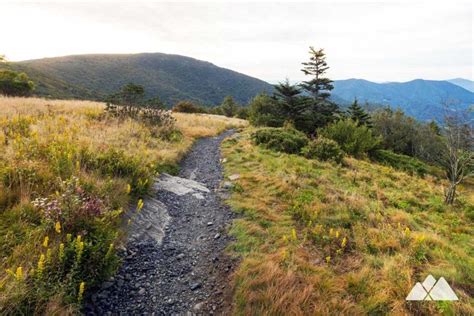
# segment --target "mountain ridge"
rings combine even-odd
[[[9,63],[9,68],[26,72],[37,84],[36,95],[54,98],[101,99],[117,91],[124,85],[131,82],[144,86],[147,98],[158,97],[170,106],[178,101],[186,99],[209,106],[220,104],[225,96],[230,95],[239,103],[245,105],[256,95],[263,92],[272,93],[273,85],[262,80],[228,69],[220,67],[210,62],[176,54],[152,53],[137,53],[135,54],[84,54],[42,58]],[[465,110],[474,103],[474,93],[464,88],[460,84],[469,84],[469,80],[460,78],[454,79],[457,84],[448,80],[437,80],[415,79],[404,82],[387,82],[379,83],[357,78],[350,78],[341,80],[335,80],[332,92],[332,100],[344,107],[348,105],[356,98],[361,102],[367,102],[373,106],[389,106],[393,108],[400,108],[408,114],[420,120],[433,120],[442,121],[444,114],[443,101],[454,100],[458,109]]]
[[[169,104],[185,99],[205,104],[218,105],[226,95],[232,95],[236,101],[243,104],[248,102],[257,94],[263,92],[269,92],[274,88],[269,84],[263,81],[229,69],[219,67],[209,62],[181,55],[157,53],[140,53],[138,54],[94,54],[53,57],[16,62],[11,64],[13,68],[18,68],[28,73],[32,71],[52,77],[84,90],[89,91],[98,99],[115,92],[122,86],[130,82],[144,86],[147,97],[159,97]],[[42,93],[47,95],[47,91],[39,91]],[[62,94],[61,90],[56,94]],[[81,98],[80,94],[75,96]]]
[[[474,93],[447,81],[435,80],[416,79],[405,82],[375,83],[364,79],[356,79],[337,80],[334,83],[334,89],[331,93],[350,104],[356,97],[361,102],[365,102],[395,108],[401,108],[405,113],[414,117],[420,120],[429,120],[434,119],[441,122],[445,113],[444,102],[464,111],[474,104]]]

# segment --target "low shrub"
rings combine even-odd
[[[179,101],[172,109],[173,112],[192,113],[208,113],[207,109],[201,106],[197,105],[190,101]]]
[[[260,144],[266,147],[266,148],[281,152],[289,153],[294,154],[299,154],[304,146],[308,145],[308,139],[305,134],[296,130],[292,128],[264,128],[256,131],[252,136],[255,143],[259,145]]]
[[[303,148],[302,152],[305,157],[311,159],[317,159],[322,161],[326,161],[331,160],[340,163],[342,162],[343,152],[339,145],[333,140],[322,137],[320,137],[310,142],[309,142],[307,146]]]
[[[173,126],[176,121],[172,115],[171,111],[155,107],[149,106],[128,106],[116,105],[108,103],[106,107],[106,112],[110,115],[117,118],[122,119],[126,119],[131,118],[144,123],[151,126]]]
[[[253,125],[258,126],[281,127],[284,123],[286,118],[281,114],[281,105],[275,100],[269,96],[264,94],[262,94],[255,97],[249,104],[248,117],[249,120]]]
[[[424,163],[417,159],[406,155],[398,154],[388,150],[376,150],[371,156],[372,159],[378,162],[407,172],[411,175],[416,174],[423,177],[428,173],[428,166]]]
[[[355,157],[359,157],[376,149],[380,142],[380,138],[373,136],[371,129],[366,126],[358,126],[357,123],[348,118],[331,124],[324,128],[318,130],[318,135],[331,139],[337,142],[344,152]]]

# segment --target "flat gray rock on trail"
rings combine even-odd
[[[197,193],[202,192],[209,193],[210,191],[205,185],[199,182],[189,179],[173,176],[165,173],[161,175],[159,179],[155,182],[154,187],[157,191],[161,190],[168,191],[180,196],[190,193]]]
[[[154,198],[150,197],[145,199],[143,208],[138,212],[134,211],[127,214],[130,221],[130,225],[128,229],[129,232],[128,237],[129,241],[141,240],[147,237],[154,240],[160,245],[165,234],[165,229],[171,218],[169,215],[166,205]]]
[[[140,212],[132,210],[127,214],[131,220],[128,230],[128,240],[126,248],[119,253],[122,260],[122,264],[115,276],[97,288],[87,292],[84,313],[88,315],[146,315],[223,314],[229,310],[228,302],[230,278],[230,274],[236,264],[235,260],[225,255],[224,251],[231,239],[226,233],[235,215],[221,200],[221,183],[223,179],[220,150],[221,141],[226,137],[232,135],[234,131],[228,131],[218,136],[198,140],[180,164],[180,171],[178,175],[161,174],[155,183],[153,196],[144,199],[144,206]]]

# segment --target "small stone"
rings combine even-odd
[[[213,222],[209,222],[208,221],[207,226],[212,226],[213,224]]]
[[[182,253],[179,254],[175,257],[179,260],[183,259],[185,255]]]
[[[233,181],[238,179],[240,178],[240,174],[233,174],[228,177],[229,179],[229,180]]]
[[[204,302],[199,302],[201,303],[196,303],[198,304],[194,305],[193,310],[195,311],[199,311],[203,308],[204,304]]]
[[[190,289],[193,291],[197,289],[201,288],[201,284],[199,283],[193,283],[192,285],[191,283]]]
[[[222,185],[223,189],[224,189],[228,190],[232,188],[233,186],[232,182],[228,181],[226,181],[223,183],[223,187]]]
[[[214,239],[216,239],[220,238],[221,235],[218,233],[214,236]]]
[[[147,292],[146,291],[144,288],[140,288],[140,290],[138,292],[139,295],[143,295]]]

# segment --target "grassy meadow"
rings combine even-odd
[[[170,127],[152,126],[136,120],[113,117],[106,112],[102,103],[83,101],[65,101],[30,98],[16,98],[0,97],[0,314],[35,314],[74,313],[79,309],[88,289],[111,275],[119,263],[114,251],[120,244],[122,233],[119,228],[121,224],[121,214],[150,190],[153,179],[159,172],[176,170],[177,163],[196,138],[216,135],[228,128],[246,126],[246,121],[218,116],[194,114],[173,114],[176,120]]]
[[[243,258],[234,275],[234,291],[235,315],[413,315],[474,315],[474,269],[474,209],[472,185],[461,188],[458,201],[453,207],[443,205],[444,180],[428,175],[423,178],[364,160],[345,158],[342,165],[311,160],[299,156],[274,152],[253,144],[250,138],[251,128],[240,137],[230,139],[223,143],[223,154],[226,158],[225,171],[227,175],[238,173],[241,177],[236,181],[229,204],[242,215],[233,225],[231,233],[236,239],[230,248],[230,252]],[[406,302],[405,298],[415,283],[423,280],[430,273],[436,278],[444,276],[460,298],[459,302]]]

